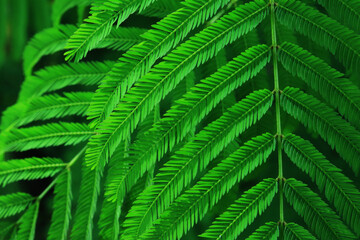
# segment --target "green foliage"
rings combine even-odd
[[[1,202],[0,209],[0,218],[5,218],[16,214],[23,211],[28,205],[32,202],[33,198],[32,196],[26,193],[25,193],[17,192],[19,193],[14,193],[0,196],[0,204]]]
[[[228,208],[226,212],[222,213],[202,235],[199,236],[210,239],[219,239],[223,238],[228,239],[235,239],[245,228],[246,230],[247,225],[252,223],[257,216],[262,214],[272,201],[277,191],[277,181],[274,179],[265,179],[247,191]]]
[[[53,176],[64,168],[65,164],[60,159],[50,158],[37,158],[36,157],[28,159],[12,160],[0,162],[0,184],[4,186],[10,183],[15,182],[21,180],[31,180],[49,177]]]
[[[48,239],[59,239],[63,240],[67,239],[69,225],[71,217],[72,194],[71,179],[71,173],[68,168],[65,172],[58,176],[56,180],[56,184],[54,192],[55,196],[53,206],[54,211],[52,216],[51,225],[49,232]]]
[[[0,239],[72,239],[76,240],[199,239],[272,239],[307,240],[360,239],[360,93],[358,80],[360,72],[360,6],[357,0],[268,0],[93,0],[56,0],[51,2],[52,13],[43,24],[36,15],[37,24],[48,27],[33,36],[25,48],[23,69],[25,77],[16,102],[3,112],[0,127],[0,184],[5,192],[0,195]],[[25,38],[23,22],[27,5],[21,5],[11,28],[19,39],[10,44],[11,54],[18,55]],[[40,11],[50,6],[47,0],[32,6]],[[8,36],[0,33],[0,48],[6,47]],[[65,59],[76,61],[65,63],[59,60],[59,52],[65,55]],[[0,28],[7,28],[0,13]],[[31,181],[32,191],[26,188],[25,181]],[[52,19],[53,27],[46,26],[46,22]],[[0,66],[6,54],[0,54]],[[7,4],[0,0],[0,10]]]
[[[305,184],[300,181],[291,178],[286,180],[284,187],[284,193],[288,202],[293,206],[295,211],[304,218],[304,220],[310,227],[320,238],[325,239],[357,239],[340,220],[340,219],[332,209],[315,193],[310,190]]]

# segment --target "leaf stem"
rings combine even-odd
[[[273,52],[273,60],[274,82],[275,99],[276,111],[276,125],[277,137],[278,159],[278,168],[279,190],[279,195],[280,211],[279,215],[280,219],[280,239],[284,238],[283,237],[284,210],[283,183],[283,175],[282,152],[282,134],[281,121],[280,98],[280,88],[278,72],[278,54],[277,52],[278,48],[276,34],[276,28],[275,9],[276,5],[275,0],[270,0],[271,22],[271,32]]]

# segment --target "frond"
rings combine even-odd
[[[171,14],[160,21],[150,30],[142,36],[147,40],[142,43],[133,47],[122,56],[114,66],[108,76],[102,82],[95,94],[93,102],[89,110],[89,119],[93,120],[92,125],[96,125],[104,120],[116,106],[120,100],[131,86],[147,73],[156,61],[163,56],[187,36],[192,30],[200,25],[215,14],[218,9],[230,0],[200,0],[198,1],[188,0],[184,2],[184,7]]]
[[[247,142],[203,176],[197,183],[178,198],[165,211],[149,230],[140,237],[143,239],[178,239],[199,221],[203,218],[206,213],[237,183],[253,171],[253,170],[266,161],[270,154],[274,151],[276,144],[275,137],[268,133],[254,138]],[[133,222],[133,224],[130,219],[124,222],[124,226],[128,226],[131,222],[134,226],[139,222]],[[124,235],[124,239],[133,239],[127,235],[131,229],[126,229]],[[136,239],[135,234],[132,238]]]
[[[4,195],[0,195],[0,219],[15,215],[25,210],[30,203],[34,200],[34,197],[26,193],[18,192],[19,193],[15,193]]]
[[[60,25],[55,28],[49,28],[42,31],[38,33],[33,37],[25,48],[23,58],[24,61],[23,66],[23,70],[26,76],[30,76],[32,73],[32,69],[41,58],[41,57],[63,50],[66,45],[67,39],[74,33],[77,28],[75,25]]]
[[[136,228],[136,232],[141,232],[149,226],[156,217],[161,214],[186,186],[194,179],[198,172],[203,171],[212,159],[214,159],[234,138],[254,124],[266,113],[271,106],[273,101],[273,94],[268,90],[260,90],[251,94],[244,99],[233,106],[218,119],[211,123],[196,135],[171,157],[169,161],[165,163],[153,180],[153,184],[142,193],[134,203],[133,207],[127,216],[132,218],[128,227]],[[130,232],[134,232],[133,228]]]
[[[144,39],[140,36],[143,35],[146,31],[146,29],[139,28],[133,27],[119,27],[117,28],[113,28],[108,36],[101,41],[97,46],[96,48],[104,48],[119,51],[125,51],[132,47],[134,45],[141,43]]]
[[[82,5],[90,5],[91,1],[92,0],[55,0],[53,4],[52,5],[52,17],[53,25],[57,26],[60,24],[61,18],[65,12],[74,7]]]
[[[286,223],[284,231],[284,235],[285,239],[290,240],[316,240],[316,238],[306,229],[299,225],[295,223]]]
[[[357,227],[360,226],[360,193],[351,180],[341,173],[341,170],[329,162],[310,142],[292,134],[285,135],[284,144],[284,150],[292,161],[301,169],[308,174],[309,174],[312,179],[318,186],[321,191],[325,191],[325,195],[327,199],[334,204],[335,207],[348,225],[360,236],[360,229]]]
[[[266,223],[260,227],[245,240],[274,240],[278,239],[279,235],[279,231],[278,224],[275,222],[270,222]]]
[[[66,164],[60,159],[54,158],[38,158],[35,157],[31,158],[16,160],[0,161],[0,185],[4,186],[10,183],[22,180],[32,180],[45,178],[54,176],[55,174],[64,169]]]
[[[164,18],[168,15],[176,11],[182,7],[184,7],[184,6],[180,1],[176,0],[158,0],[148,6],[145,10],[141,12],[141,15],[153,17]]]
[[[105,37],[109,35],[112,29],[113,25],[117,20],[117,27],[132,14],[137,10],[141,11],[155,0],[107,0],[102,2],[102,4],[98,6],[93,6],[91,9],[91,16],[84,20],[84,23],[80,25],[68,41],[66,47],[67,51],[65,54],[66,60],[70,60],[74,58],[76,62],[77,62],[86,56],[88,52],[96,47]]]
[[[112,239],[117,240],[119,235],[120,229],[119,219],[121,213],[121,209],[124,199],[119,197],[116,201],[109,201],[105,199],[102,206],[100,217],[98,224],[100,230],[99,235],[104,239]],[[110,160],[109,167],[106,179],[105,186],[105,192],[107,191],[110,185],[111,181],[119,175],[129,167],[127,163],[124,159],[127,155],[126,151],[128,150],[129,144],[129,139],[119,145]]]
[[[95,85],[105,76],[114,62],[106,61],[104,62],[96,62],[80,63],[76,64],[72,63],[54,66],[46,68],[37,72],[35,76],[28,77],[22,85],[19,97],[18,102],[4,111],[1,121],[0,129],[3,131],[7,131],[14,127],[19,120],[19,118],[29,106],[29,102],[33,99],[42,95],[47,92],[58,90],[66,87],[79,84],[82,85]]]
[[[92,62],[72,63],[57,65],[45,68],[37,72],[32,76],[28,77],[22,85],[18,100],[19,102],[24,101],[24,102],[33,97],[40,96],[45,93],[61,89],[70,86],[76,85],[78,84],[87,86],[96,85],[101,81],[110,70],[114,63],[115,62],[109,61],[105,61],[103,62]]]
[[[100,185],[101,175],[98,170],[93,171],[83,163],[82,168],[82,175],[80,189],[79,200],[77,201],[77,205],[74,220],[74,224],[72,228],[71,235],[70,239],[85,239],[89,240],[93,239],[93,222],[94,216],[97,206],[98,197],[100,190]]]
[[[330,15],[340,21],[345,25],[351,28],[357,32],[358,33],[360,33],[360,24],[359,26],[360,18],[360,2],[356,0],[343,0],[339,1],[335,0],[317,0],[317,2],[324,6],[326,10],[330,13]]]
[[[109,201],[109,199],[105,197],[101,211],[100,217],[98,225],[100,229],[99,235],[104,239],[111,239],[118,240],[120,230],[123,231],[122,227],[120,228],[119,220],[121,212],[121,208],[125,198],[118,198],[114,201]],[[125,159],[129,156],[129,152],[128,152],[131,140],[129,136],[129,139],[125,141],[120,144],[111,158],[109,164],[105,186],[105,196],[112,188],[111,183],[116,179],[130,168],[130,164]],[[134,201],[140,192],[142,192],[144,188],[150,185],[152,179],[154,168],[148,170],[148,174],[134,184],[134,186],[131,186],[131,191],[128,198],[130,202]],[[157,118],[158,113],[154,111],[145,121],[140,124],[140,128],[136,136],[135,141],[144,137],[144,131],[147,131],[152,125]]]
[[[215,55],[220,50],[239,37],[252,29],[263,20],[267,13],[267,3],[262,0],[240,6],[230,13],[224,16],[218,21],[209,27],[194,36],[176,49],[170,54],[163,58],[166,60],[160,63],[133,88],[128,92],[110,116],[103,122],[99,126],[96,130],[96,134],[90,139],[85,160],[89,166],[93,168],[98,167],[102,169],[117,146],[124,139],[126,135],[133,131],[139,121],[143,121],[145,118],[162,99],[191,71],[196,67]]]
[[[360,127],[360,89],[355,85],[341,73],[327,65],[324,61],[312,55],[307,51],[294,44],[289,43],[285,43],[281,45],[279,53],[279,59],[285,68],[295,76],[299,77],[302,79],[315,90],[321,94],[323,98],[329,102],[333,106],[353,124],[356,126]]]
[[[359,159],[360,157],[360,133],[346,121],[341,118],[335,111],[314,97],[303,92],[298,89],[290,87],[284,89],[281,95],[281,104],[284,110],[298,120],[303,124],[318,133],[323,139],[329,143],[329,145],[337,151],[343,159],[349,163],[355,173],[359,173],[360,165]]]
[[[76,123],[62,122],[57,123],[51,123],[44,125],[37,126],[25,128],[15,129],[4,133],[5,151],[24,151],[28,150],[53,146],[66,145],[64,146],[75,145],[88,140],[93,133],[86,124]]]
[[[271,203],[278,189],[278,184],[276,179],[265,179],[247,191],[238,199],[222,214],[218,217],[216,219],[208,229],[202,234],[199,236],[209,239],[237,239],[238,235],[245,230],[247,226],[251,224],[257,216],[262,214],[267,208]]]
[[[35,231],[37,219],[38,217],[40,201],[36,201],[35,203],[31,205],[20,219],[19,230],[16,236],[16,239],[21,240],[34,240],[35,238]]]
[[[312,39],[315,42],[328,49],[333,54],[348,68],[353,68],[356,72],[360,71],[360,36],[356,34],[351,30],[342,25],[311,7],[307,6],[302,2],[294,0],[279,0],[276,11],[277,19],[283,24],[291,28],[296,30]]]
[[[260,45],[251,48],[221,68],[214,74],[207,78],[202,80],[179,100],[165,113],[163,118],[158,122],[137,141],[130,146],[130,157],[124,160],[132,167],[126,167],[125,171],[119,171],[115,178],[109,184],[109,191],[104,192],[108,199],[113,201],[118,198],[123,198],[124,194],[132,187],[141,176],[155,164],[156,160],[160,159],[187,135],[191,129],[194,129],[199,122],[222,100],[230,93],[259,72],[270,60],[271,53],[270,48],[265,45]]]
[[[286,179],[284,186],[284,193],[287,200],[294,209],[304,220],[307,225],[316,233],[319,238],[324,239],[356,239],[356,238],[341,221],[340,219],[332,209],[315,193],[310,190],[305,184],[295,179]]]
[[[30,123],[34,121],[42,120],[46,120],[56,118],[60,118],[68,116],[75,115],[84,116],[86,111],[90,104],[93,94],[92,92],[65,92],[62,96],[58,94],[51,94],[36,98],[35,98],[29,103],[24,106],[25,110],[22,116],[17,111],[18,119],[10,125],[14,127],[19,127]]]
[[[7,236],[8,236],[10,231],[14,229],[16,224],[15,222],[5,221],[0,221],[0,239],[3,240],[7,240]]]
[[[48,240],[67,240],[69,226],[71,215],[71,203],[72,199],[71,178],[71,171],[68,169],[63,173],[56,179],[56,183],[54,192],[55,196],[53,202],[53,213],[51,221],[50,228],[48,234]]]

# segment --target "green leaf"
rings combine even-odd
[[[89,240],[93,239],[93,221],[95,213],[97,207],[98,197],[100,190],[100,185],[101,175],[98,170],[94,171],[87,167],[84,163],[82,166],[82,176],[81,180],[79,200],[78,199],[74,220],[74,224],[71,233],[70,239],[84,239]]]
[[[133,13],[138,10],[141,11],[155,0],[108,0],[102,1],[101,5],[91,7],[91,15],[86,19],[69,39],[66,46],[67,52],[65,52],[66,60],[70,60],[74,58],[76,62],[77,62],[86,56],[89,51],[97,47],[98,44],[109,35],[115,22],[117,21],[117,27]]]
[[[175,145],[185,138],[190,131],[195,128],[198,123],[223,99],[231,92],[247,81],[261,70],[270,60],[270,49],[265,45],[259,45],[249,49],[221,68],[215,73],[206,79],[202,80],[179,100],[175,101],[175,103],[164,115],[150,130],[145,132],[143,137],[131,144],[129,152],[130,156],[122,161],[131,166],[119,172],[109,184],[109,188],[105,193],[108,199],[114,201],[119,198],[123,198],[126,193],[146,171],[153,167],[157,160],[161,159],[167,152],[172,150]]]
[[[130,49],[118,60],[107,77],[102,82],[94,96],[94,100],[89,110],[89,119],[93,120],[91,125],[95,126],[107,118],[131,86],[147,73],[156,61],[163,56],[185,38],[192,30],[200,25],[215,14],[219,8],[225,5],[230,0],[200,0],[196,1],[188,0],[183,3],[184,7],[166,17],[153,26],[153,28],[146,32],[143,36],[146,40]]]
[[[281,46],[279,53],[279,59],[283,64],[285,68],[295,76],[297,76],[304,80],[308,85],[321,94],[321,96],[339,111],[343,115],[349,120],[351,124],[360,128],[360,92],[359,88],[346,78],[345,78],[343,74],[332,68],[322,60],[312,55],[307,51],[294,44],[285,42]]]
[[[357,239],[340,220],[340,219],[336,214],[317,194],[313,192],[303,183],[295,179],[286,179],[284,186],[284,193],[287,200],[294,209],[304,220],[310,229],[314,231],[320,239]]]
[[[129,49],[134,45],[141,43],[143,40],[142,36],[146,31],[146,29],[139,28],[135,27],[120,27],[116,28],[113,28],[108,36],[101,41],[97,46],[96,48],[104,48],[119,51],[125,51]]]
[[[71,204],[72,200],[71,177],[71,171],[68,169],[63,173],[56,179],[56,183],[54,192],[55,196],[53,202],[53,211],[48,237],[49,240],[65,240],[67,239],[70,220],[71,218]]]
[[[316,238],[306,229],[299,225],[295,223],[286,223],[284,231],[284,235],[285,239],[290,240],[316,240]]]
[[[20,219],[19,230],[17,234],[16,239],[21,240],[34,240],[35,238],[35,231],[37,219],[38,217],[40,201],[36,201],[35,203],[31,205]]]
[[[356,34],[351,30],[340,24],[334,20],[321,13],[313,8],[307,6],[302,2],[294,0],[279,0],[276,10],[277,19],[283,24],[307,36],[320,45],[327,49],[333,54],[348,68],[352,68],[359,73],[360,70],[360,36]]]
[[[108,199],[105,199],[102,206],[101,213],[98,225],[100,230],[99,234],[101,238],[106,239],[110,239],[117,240],[119,236],[120,228],[120,215],[122,210],[122,206],[124,199],[120,198],[115,201],[108,201]],[[123,160],[127,155],[126,151],[127,151],[129,144],[129,139],[119,145],[114,154],[111,158],[105,184],[105,192],[109,187],[110,183],[118,174],[122,174],[122,170],[128,168],[128,164]]]
[[[96,134],[91,138],[89,142],[85,160],[93,169],[97,167],[103,169],[106,164],[108,159],[112,154],[118,145],[128,134],[132,132],[139,122],[144,120],[145,118],[160,101],[191,71],[197,66],[203,63],[228,44],[252,29],[263,20],[267,13],[267,3],[262,0],[240,6],[230,13],[224,16],[218,21],[209,27],[199,33],[181,45],[170,54],[164,57],[164,61],[154,67],[153,71],[140,80],[137,85],[128,92],[110,116],[103,122],[99,126],[96,130]]]
[[[276,179],[270,179],[265,179],[247,191],[238,199],[223,213],[218,217],[216,219],[208,229],[202,234],[199,236],[209,239],[236,239],[243,232],[246,227],[252,223],[257,216],[262,214],[267,208],[271,203],[278,189],[278,184]]]
[[[171,157],[169,161],[165,163],[153,180],[153,185],[149,186],[144,192],[139,195],[127,217],[133,217],[129,224],[132,228],[130,232],[137,235],[145,230],[159,214],[161,214],[178,195],[195,177],[197,173],[203,171],[212,159],[214,159],[234,138],[254,124],[268,111],[272,104],[273,100],[273,94],[268,90],[260,90],[251,94],[230,108],[218,119],[211,123],[196,135]]]
[[[343,159],[349,163],[355,173],[359,173],[360,165],[359,159],[360,157],[360,134],[357,130],[344,120],[332,109],[314,97],[303,92],[298,89],[290,87],[284,89],[281,95],[281,104],[284,110],[298,120],[307,127],[316,132],[333,148],[338,152]]]
[[[81,85],[90,86],[98,84],[105,76],[109,71],[114,63],[115,62],[109,61],[105,61],[103,62],[94,62],[72,63],[57,65],[45,68],[35,73],[35,75],[28,77],[22,85],[18,101],[26,102],[30,98],[31,98],[43,95],[45,93],[61,89],[66,87],[75,85],[79,84]]]
[[[360,33],[360,24],[359,26],[360,18],[360,2],[356,0],[315,0],[319,3],[329,12],[329,14],[347,26],[353,29],[359,33]]]
[[[327,199],[334,204],[335,207],[348,225],[360,236],[360,230],[358,227],[360,224],[360,193],[351,180],[341,173],[341,170],[329,162],[310,142],[292,134],[286,134],[283,145],[284,146],[284,150],[292,161],[301,169],[308,174],[317,185],[322,192],[324,191]]]
[[[26,208],[34,199],[32,196],[26,193],[18,192],[19,193],[15,193],[4,195],[0,195],[0,219],[15,215],[25,210]]]
[[[24,62],[23,66],[23,70],[26,76],[31,75],[33,68],[36,64],[41,58],[43,56],[51,54],[63,50],[66,44],[67,40],[76,30],[76,26],[72,25],[60,25],[56,28],[49,28],[42,31],[36,34],[30,41],[25,48],[23,58]]]
[[[176,11],[182,7],[184,7],[184,6],[180,1],[176,0],[158,0],[148,6],[145,10],[141,12],[141,15],[153,17],[164,18],[168,15]]]
[[[168,239],[175,235],[178,239],[199,221],[203,218],[208,211],[237,183],[242,180],[255,169],[266,161],[270,154],[275,150],[276,142],[272,134],[267,133],[254,138],[247,142],[241,147],[231,154],[203,176],[196,184],[175,200],[169,207],[146,233],[142,235],[141,239]],[[129,219],[124,222],[124,226],[131,225],[136,226],[137,222]],[[125,230],[123,237],[125,239],[133,239],[127,235],[131,230],[130,228]]]
[[[4,141],[6,145],[5,151],[23,151],[40,148],[63,145],[67,146],[70,145],[75,145],[84,141],[88,140],[93,133],[86,124],[65,122],[60,122],[58,123],[51,123],[44,125],[37,126],[25,128],[16,129],[12,129],[11,131],[4,133]]]
[[[266,223],[260,227],[245,240],[274,240],[278,239],[279,235],[279,231],[278,224],[275,222],[270,222]]]
[[[66,164],[60,159],[54,158],[38,158],[34,157],[30,158],[16,160],[12,160],[4,161],[0,162],[0,185],[4,186],[10,183],[22,180],[32,180],[45,178],[53,176],[64,168]]]
[[[8,235],[10,235],[10,231],[11,231],[16,227],[16,223],[8,221],[0,221],[0,239],[2,240],[6,240],[8,239]]]
[[[76,6],[83,5],[90,5],[91,1],[92,0],[55,0],[52,6],[52,20],[54,25],[56,26],[60,24],[61,18],[65,12],[66,12],[70,9]]]
[[[56,118],[62,118],[68,116],[75,115],[84,116],[86,111],[90,104],[93,94],[90,92],[64,92],[62,96],[58,94],[51,94],[40,97],[35,98],[28,103],[24,105],[25,110],[21,117],[17,111],[17,115],[18,119],[11,124],[12,127],[19,127],[30,123],[34,121],[45,120]]]

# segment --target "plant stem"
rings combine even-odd
[[[86,147],[82,148],[79,153],[67,164],[65,169],[59,173],[56,177],[47,187],[37,198],[37,201],[40,201],[52,188],[56,183],[56,182],[60,175],[64,173],[64,171],[69,171],[72,165],[79,159],[86,149]]]
[[[284,238],[283,237],[284,211],[284,205],[283,192],[283,175],[282,152],[282,136],[281,121],[280,98],[280,91],[278,71],[278,59],[277,50],[278,48],[276,36],[276,30],[275,7],[275,0],[270,1],[271,7],[271,34],[272,38],[273,56],[273,60],[274,82],[275,93],[276,115],[276,125],[277,137],[278,159],[278,170],[279,188],[280,214],[279,212],[280,222],[280,239]]]
[[[84,152],[85,152],[86,148],[87,147],[82,148],[76,156],[67,164],[67,168],[69,169],[73,166],[72,165],[76,163],[76,162],[81,156]]]

